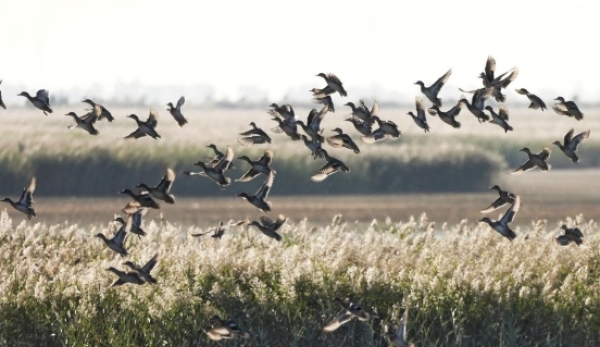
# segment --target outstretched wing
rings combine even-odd
[[[176,107],[177,108],[179,109],[180,108],[185,104],[185,98],[183,95],[178,101]]]
[[[491,56],[488,56],[486,63],[485,70],[485,72],[486,78],[488,82],[492,82],[494,79],[494,75],[496,68],[496,63],[495,59]]]
[[[509,203],[507,202],[501,198],[497,198],[492,204],[485,209],[479,212],[484,213],[488,213],[500,208],[504,207],[504,206]]]
[[[380,107],[377,101],[375,100],[373,104],[373,106],[371,110],[370,115],[371,117],[376,116],[377,116],[380,109]]]
[[[450,69],[433,84],[430,88],[433,92],[433,93],[437,95],[443,86],[448,80],[449,79],[452,72],[452,69]]]
[[[272,170],[263,184],[256,194],[256,197],[263,199],[263,200],[267,198],[273,184],[274,180],[274,174]]]
[[[225,170],[227,170],[234,157],[234,152],[231,146],[228,146],[225,154],[221,160],[221,161],[217,163],[214,167],[214,169],[218,172],[222,174]]]
[[[590,130],[586,130],[588,131],[581,133],[574,137],[572,141],[571,146],[573,150],[577,150],[578,147],[584,140],[588,138],[590,134]]]
[[[564,140],[564,146],[567,146],[572,142],[574,133],[574,128],[571,128],[569,132],[565,135]]]
[[[168,167],[165,175],[157,186],[157,188],[162,190],[168,194],[176,177],[176,175],[173,169],[169,168]]]
[[[552,149],[549,147],[544,147],[543,149],[538,155],[541,159],[545,161],[549,158],[551,153],[552,153]]]
[[[47,89],[42,89],[37,91],[36,97],[47,105],[49,106],[50,105],[49,92]]]
[[[273,230],[276,231],[287,221],[287,219],[284,215],[280,214],[277,219],[272,225]]]
[[[141,268],[141,272],[150,273],[157,263],[157,260],[158,254],[156,254]]]
[[[34,190],[35,192],[36,184],[36,178],[34,175],[31,180],[28,186],[24,189],[20,198],[19,203],[23,205],[30,206],[34,202],[32,197]]]
[[[348,310],[342,309],[331,322],[326,325],[323,329],[325,332],[329,332],[333,331],[337,329],[343,324],[347,322],[352,318],[352,314],[347,311]]]
[[[505,105],[500,105],[499,110],[499,117],[504,120],[507,121],[509,120],[509,112]]]
[[[137,139],[146,136],[146,133],[142,130],[139,128],[137,128],[134,132],[123,138],[127,140],[130,139]]]
[[[425,105],[423,99],[420,97],[415,97],[415,104],[417,112],[417,118],[421,120],[426,120],[425,113]]]
[[[159,116],[158,112],[154,109],[151,109],[149,115],[149,117],[146,123],[153,128],[156,128],[158,121]]]
[[[515,170],[516,171],[511,172],[511,174],[520,174],[534,169],[536,166],[531,160],[527,160],[525,163]]]
[[[514,202],[501,219],[501,223],[508,224],[513,222],[516,214],[519,210],[521,205],[520,197],[521,196],[517,195]]]
[[[274,152],[270,149],[266,149],[268,150],[265,150],[263,155],[259,160],[262,164],[266,166],[270,166],[272,162],[274,154]]]

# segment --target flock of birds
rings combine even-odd
[[[496,77],[496,60],[488,56],[484,71],[479,75],[484,87],[468,91],[460,89],[463,93],[473,94],[470,102],[464,96],[448,111],[442,111],[442,101],[438,95],[451,76],[451,69],[427,88],[421,80],[415,83],[432,106],[427,107],[424,98],[415,97],[415,112],[408,112],[417,126],[427,132],[431,131],[426,113],[457,129],[462,126],[456,119],[464,107],[481,122],[496,124],[506,132],[514,130],[509,123],[509,111],[503,103],[507,97],[502,93],[517,77],[519,72],[516,67]],[[350,168],[340,160],[331,156],[322,146],[326,141],[332,148],[345,148],[359,155],[360,149],[350,136],[338,128],[333,129],[336,135],[324,136],[321,123],[328,112],[336,112],[332,97],[337,93],[344,98],[348,94],[337,75],[320,73],[326,84],[323,88],[310,89],[314,102],[322,105],[321,110],[311,109],[306,122],[297,119],[293,106],[272,104],[268,112],[277,125],[269,130],[276,134],[283,134],[295,141],[302,140],[314,159],[324,159],[327,163],[310,177],[313,182],[321,182],[337,172],[350,172]],[[170,204],[175,204],[175,196],[170,192],[176,175],[170,167],[155,187],[142,183],[136,186],[139,192],[124,188],[120,193],[128,195],[133,199],[121,210],[127,215],[126,219],[120,217],[115,219],[121,226],[111,239],[100,233],[96,235],[113,251],[125,258],[128,254],[124,244],[127,233],[145,236],[141,221],[149,209],[159,209],[158,199]],[[370,144],[399,137],[401,132],[393,121],[379,118],[379,104],[375,100],[370,110],[361,99],[357,105],[351,102],[344,104],[351,108],[351,116],[344,120],[352,123],[363,143]],[[277,173],[271,166],[274,156],[273,150],[266,149],[260,159],[253,160],[246,156],[237,157],[251,167],[237,182],[249,182],[262,174],[267,177],[255,195],[244,193],[237,194],[262,212],[272,211],[272,203],[267,200]],[[213,144],[209,144],[214,153],[208,160],[195,163],[202,170],[197,172],[183,171],[188,176],[203,176],[222,186],[231,185],[231,178],[226,176],[227,171],[234,168],[234,150],[230,145],[222,152]],[[485,217],[479,221],[486,223],[495,231],[512,241],[517,236],[510,226],[521,206],[521,198],[496,186],[489,188],[496,190],[500,196],[481,213],[488,213],[505,206],[510,206],[497,222]],[[158,262],[157,253],[143,267],[128,261],[124,264],[132,271],[121,271],[112,267],[106,269],[118,276],[118,280],[111,285],[157,283],[150,273]],[[245,224],[256,227],[265,235],[278,241],[282,239],[277,231],[288,219],[280,214],[275,221],[265,216],[260,217],[260,221],[242,221],[219,226],[204,233],[191,235],[197,238],[212,232],[212,238],[221,238],[227,227]],[[80,117],[74,112],[67,113],[76,123],[68,128],[81,128],[91,135],[100,135],[94,124],[98,121],[114,121],[112,114],[102,105],[87,99],[83,101],[91,107],[86,114]],[[352,319],[367,320],[370,315],[353,302],[336,298],[342,309],[323,330],[327,332],[333,331]],[[144,121],[134,114],[126,116],[136,121],[138,127],[124,139],[137,139],[147,136],[157,139],[161,137],[156,130],[159,117],[157,110],[151,109],[148,119]],[[223,320],[216,315],[212,320],[217,325],[206,333],[213,340],[217,340],[249,336],[232,320]],[[551,170],[548,160],[552,151],[548,146],[538,153],[533,153],[527,148],[522,149],[528,156],[528,160],[511,174],[520,174],[539,167],[543,171]],[[36,187],[36,177],[23,191],[19,200],[3,199],[30,219],[36,216],[32,196]],[[579,161],[576,152],[580,144],[589,137],[589,130],[575,136],[572,128],[564,137],[564,142],[554,142],[565,155],[575,163]],[[252,121],[251,129],[240,134],[238,143],[243,146],[270,144],[272,138]],[[583,114],[574,102],[557,96],[553,109],[557,114],[583,120]],[[388,325],[386,332],[394,346],[409,346],[405,339],[406,310],[398,326]],[[20,95],[25,97],[46,115],[52,112],[48,90],[39,90],[34,97],[23,91]],[[581,245],[583,235],[579,229],[562,226],[565,232],[555,240],[565,246],[572,242]],[[180,127],[188,123],[181,110],[186,100],[181,96],[176,105],[168,103],[168,110]],[[531,109],[545,111],[546,105],[542,99],[523,88],[515,90],[529,99]],[[499,103],[497,111],[485,103],[492,97]],[[5,107],[0,94],[0,107]],[[304,133],[300,135],[299,126]]]

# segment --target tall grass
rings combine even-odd
[[[196,346],[212,345],[203,333],[210,317],[216,314],[234,319],[252,335],[244,346],[384,346],[383,322],[398,320],[405,307],[410,307],[408,339],[419,346],[597,346],[600,342],[600,285],[598,279],[600,264],[598,224],[578,218],[579,226],[586,236],[583,246],[560,247],[553,241],[559,229],[541,222],[517,230],[518,238],[511,243],[486,226],[464,222],[453,226],[431,224],[424,215],[419,219],[402,222],[378,221],[367,227],[357,227],[337,218],[328,225],[310,227],[307,221],[290,221],[282,228],[283,241],[279,243],[267,238],[254,229],[243,227],[230,229],[221,240],[191,238],[188,234],[202,230],[174,226],[164,220],[153,221],[144,226],[149,235],[141,239],[129,237],[126,244],[130,254],[127,259],[141,264],[158,252],[160,261],[154,273],[159,285],[108,287],[116,279],[106,270],[110,265],[121,269],[124,259],[108,250],[94,235],[98,232],[110,233],[111,226],[99,225],[86,230],[76,225],[13,224],[6,213],[1,213],[0,221],[0,344],[11,346]],[[320,330],[338,310],[332,298],[350,296],[374,317],[366,322],[354,321],[327,335]]]

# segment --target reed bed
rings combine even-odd
[[[50,225],[22,221],[16,226],[4,211],[0,218],[0,344],[8,346],[274,346],[388,346],[383,333],[383,322],[398,320],[406,307],[410,307],[408,330],[409,340],[419,346],[596,346],[600,343],[600,240],[597,223],[584,220],[582,216],[564,221],[569,225],[578,224],[585,236],[583,246],[560,247],[554,240],[560,230],[541,221],[516,229],[518,237],[511,243],[485,225],[462,222],[456,225],[437,225],[428,221],[426,215],[406,221],[379,220],[365,226],[345,222],[343,216],[336,216],[331,223],[313,227],[306,220],[290,221],[283,226],[281,243],[267,238],[255,229],[243,226],[229,229],[220,241],[209,237],[193,238],[189,234],[206,231],[198,228],[174,226],[165,220],[146,221],[147,236],[140,239],[131,236],[125,241],[130,254],[124,259],[109,250],[94,235],[99,232],[112,235],[115,226],[99,225],[88,228],[68,224]],[[106,269],[111,265],[122,270],[125,259],[142,264],[158,252],[160,260],[153,274],[160,282],[156,285],[109,287],[115,279]],[[250,332],[250,339],[218,344],[209,342],[202,329],[209,329],[208,319],[216,314],[237,320],[241,327]],[[322,328],[338,310],[333,300],[335,296],[352,298],[372,315],[368,322],[352,321],[332,333],[322,333]]]

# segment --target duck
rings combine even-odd
[[[561,141],[555,141],[553,144],[559,147],[562,152],[570,159],[575,163],[579,163],[579,157],[575,154],[580,144],[588,138],[590,134],[590,130],[588,130],[575,136],[574,136],[574,130],[572,127],[569,132],[565,135],[564,140],[564,145],[559,142]]]
[[[336,128],[331,131],[338,133],[336,135],[325,138],[328,144],[335,148],[347,148],[353,151],[357,154],[360,154],[360,149],[354,142],[349,135],[343,133],[343,130],[339,128]]]
[[[414,83],[420,86],[421,91],[435,106],[442,107],[442,101],[438,97],[439,92],[444,85],[449,79],[452,73],[452,69],[450,69],[434,83],[430,87],[425,87],[424,83],[420,80]]]
[[[517,236],[515,232],[509,228],[509,224],[513,222],[516,214],[519,211],[521,204],[520,196],[518,194],[515,198],[513,203],[509,209],[505,213],[499,221],[493,221],[487,217],[482,218],[479,222],[483,222],[486,223],[494,230],[511,241]]]
[[[497,102],[502,103],[506,101],[506,96],[502,94],[502,89],[506,89],[519,75],[519,71],[517,67],[513,67],[510,71],[510,75],[504,79],[500,79],[507,73],[502,74],[502,75],[497,77],[494,81],[492,88],[493,89],[492,94]]]
[[[578,121],[582,120],[584,116],[576,104],[572,101],[567,101],[562,97],[560,96],[553,100],[560,101],[553,106],[553,110],[560,115],[564,115],[569,117],[573,117]]]
[[[20,197],[18,201],[13,201],[9,198],[5,198],[1,200],[8,203],[15,209],[27,215],[27,217],[30,221],[33,217],[36,217],[36,211],[32,206],[34,202],[33,198],[33,194],[36,188],[36,177],[34,176],[31,180],[28,186],[24,188]]]
[[[317,109],[312,109],[309,114],[306,124],[300,120],[296,121],[296,124],[301,126],[305,133],[313,138],[323,143],[324,139],[322,135],[323,129],[321,129],[321,123],[328,111],[327,106],[324,106],[320,111],[315,110]]]
[[[515,89],[517,93],[522,95],[526,95],[529,100],[530,100],[530,105],[527,107],[534,110],[541,109],[543,112],[546,108],[546,105],[543,100],[537,96],[533,94],[530,93],[527,89],[523,88]]]
[[[209,161],[209,165],[214,166],[220,162],[222,161],[222,160],[225,156],[225,154],[218,150],[217,146],[213,144],[211,144],[205,147],[210,148],[214,151],[214,156],[210,157],[209,155],[207,158]],[[225,171],[229,170],[234,169],[236,168],[233,162],[230,162],[228,166]],[[194,165],[198,165],[197,161]]]
[[[491,190],[495,190],[498,192],[499,196],[494,202],[485,209],[480,211],[482,213],[488,213],[505,206],[509,204],[513,204],[516,197],[516,195],[507,191],[502,190],[497,184],[489,188]]]
[[[138,235],[138,238],[141,238],[141,236],[145,236],[148,234],[142,229],[143,217],[147,212],[149,208],[139,208],[133,213],[128,215],[127,219],[131,218],[131,222],[130,229],[125,231],[132,232],[130,233]],[[127,221],[120,217],[116,217],[113,221],[121,224],[124,229],[127,225]]]
[[[496,61],[492,56],[488,56],[486,63],[485,70],[479,76],[482,80],[484,87],[490,87],[494,84],[495,80]]]
[[[280,214],[275,222],[273,220],[265,216],[260,217],[260,223],[256,221],[252,221],[248,226],[253,226],[257,228],[265,235],[278,241],[281,241],[282,239],[281,235],[276,232],[281,228],[281,226],[288,220],[284,215]]]
[[[419,127],[423,129],[425,133],[429,132],[430,128],[427,122],[426,116],[425,113],[425,105],[423,99],[419,97],[415,97],[415,102],[417,113],[416,117],[411,110],[407,114],[411,116],[413,120]]]
[[[364,121],[356,116],[352,116],[344,120],[350,122],[358,132],[364,136],[368,136],[372,134],[372,125],[374,121]]]
[[[238,144],[245,146],[252,146],[258,144],[271,143],[271,139],[260,127],[259,129],[253,121],[248,125],[252,126],[252,129],[239,134],[245,137],[238,138]]]
[[[321,151],[322,147],[322,143],[316,139],[310,138],[305,135],[301,135],[301,137],[306,147],[311,151],[310,156],[312,156],[314,160],[322,158],[324,158]]]
[[[232,339],[237,337],[246,339],[250,337],[249,333],[243,331],[235,321],[231,320],[223,320],[218,316],[211,317],[211,321],[217,323],[214,327],[206,332],[207,336],[214,341],[219,341],[225,339]]]
[[[572,228],[568,228],[564,223],[561,227],[562,230],[564,230],[564,234],[557,237],[556,236],[556,240],[560,245],[565,246],[569,245],[570,242],[574,242],[578,246],[583,243],[582,237],[583,239],[583,234],[580,229],[576,227]]]
[[[158,254],[156,254],[142,267],[137,265],[130,261],[125,262],[124,265],[136,272],[141,279],[146,283],[156,284],[157,280],[152,277],[150,273],[156,265],[158,261]]]
[[[513,131],[513,127],[508,124],[509,116],[509,111],[504,105],[500,105],[498,113],[495,112],[491,106],[486,106],[485,109],[489,112],[491,116],[491,120],[488,122],[498,125],[505,130],[505,134],[509,131]]]
[[[319,97],[314,97],[313,100],[316,103],[324,105],[322,106],[327,106],[330,112],[335,113],[335,107],[333,103],[332,99],[330,95],[325,95],[327,96]]]
[[[35,97],[30,96],[28,92],[23,91],[17,96],[23,96],[27,98],[35,107],[43,111],[44,115],[48,116],[48,113],[53,113],[53,111],[50,107],[49,91],[45,89],[41,89],[37,91],[37,92]]]
[[[452,108],[446,112],[441,111],[439,107],[435,105],[428,109],[428,113],[433,116],[438,116],[445,123],[451,126],[456,129],[461,129],[461,123],[456,120],[456,116],[458,116],[462,110],[463,103],[459,102]]]
[[[178,101],[175,107],[172,102],[167,103],[168,108],[167,109],[178,124],[181,127],[188,123],[188,122],[181,112],[181,108],[185,103],[185,98],[186,97],[182,96],[178,99]]]
[[[344,324],[355,318],[359,319],[361,321],[367,321],[371,316],[365,311],[356,303],[352,303],[349,299],[343,300],[337,297],[333,300],[341,306],[341,309],[336,315],[323,329],[323,331],[328,332],[334,331]]]
[[[295,122],[290,124],[290,123],[277,117],[271,118],[278,123],[278,126],[274,127],[270,129],[273,133],[278,134],[284,133],[288,136],[294,141],[302,139],[300,135],[297,131],[297,121],[293,121]]]
[[[345,172],[350,172],[350,168],[340,160],[333,157],[329,156],[326,150],[321,149],[321,153],[327,161],[327,164],[317,171],[310,179],[314,182],[321,182],[331,175],[335,174],[335,173],[340,171]]]
[[[145,283],[142,279],[137,272],[126,272],[118,270],[114,267],[110,267],[106,270],[113,273],[119,277],[118,280],[113,283],[110,287],[120,286],[127,283],[141,285]]]
[[[95,102],[89,99],[86,99],[81,102],[89,104],[92,108],[88,114],[84,115],[85,120],[94,125],[96,121],[106,119],[111,122],[115,119],[112,115],[103,105],[95,103]]]
[[[551,166],[546,162],[550,156],[552,152],[551,148],[545,146],[542,151],[537,154],[533,154],[528,148],[524,148],[519,151],[527,153],[529,159],[522,165],[510,174],[520,174],[525,172],[530,171],[538,167],[545,172],[550,170]]]
[[[268,175],[272,170],[270,166],[272,162],[274,154],[273,150],[267,149],[259,160],[253,161],[246,156],[237,157],[239,160],[243,160],[247,162],[251,166],[250,170],[245,173],[242,177],[235,181],[242,182],[248,182],[252,180],[260,174]]]
[[[157,111],[151,108],[149,116],[146,122],[140,120],[137,115],[133,114],[127,116],[127,117],[135,120],[138,126],[138,128],[132,133],[125,137],[125,139],[137,139],[145,136],[149,136],[155,139],[162,138],[156,131],[156,127],[158,122],[159,115]]]
[[[127,256],[128,254],[127,250],[124,247],[124,241],[126,237],[127,231],[131,229],[131,221],[129,218],[124,227],[120,228],[115,235],[111,239],[107,239],[105,235],[101,233],[96,234],[95,236],[101,239],[109,248],[123,257]]]
[[[477,119],[479,123],[486,122],[490,120],[490,117],[486,114],[485,114],[481,108],[477,107],[475,103],[469,103],[467,99],[463,97],[462,96],[459,102],[460,103],[462,103]],[[474,94],[473,100],[474,99],[476,99]],[[482,99],[478,99],[476,100],[480,100]]]
[[[144,189],[155,198],[161,200],[165,201],[166,203],[173,204],[175,203],[175,199],[174,195],[170,192],[174,181],[176,177],[174,170],[170,168],[167,168],[166,172],[159,183],[155,187],[151,187],[144,183],[141,183],[136,186],[136,188]]]
[[[319,73],[316,77],[322,77],[325,81],[327,83],[327,87],[321,93],[314,95],[317,97],[322,95],[318,94],[325,93],[326,95],[333,94],[328,91],[332,90],[339,93],[343,97],[347,97],[347,93],[343,86],[343,84],[339,78],[335,74],[331,73]]]
[[[394,122],[390,121],[383,121],[377,116],[373,117],[375,122],[379,125],[379,128],[373,131],[371,135],[366,136],[362,136],[361,139],[364,143],[371,144],[386,139],[398,138],[401,134],[397,126]]]
[[[72,117],[75,121],[76,123],[77,124],[66,127],[69,129],[79,128],[82,129],[91,135],[98,136],[99,134],[98,130],[96,129],[91,121],[89,121],[90,118],[79,118],[75,112],[70,112],[64,115]]]
[[[225,155],[218,163],[214,164],[214,166],[209,163],[208,164],[200,161],[194,164],[195,165],[199,166],[204,170],[201,172],[194,172],[184,171],[184,174],[189,175],[198,175],[205,176],[209,178],[214,182],[221,186],[227,186],[231,184],[231,178],[223,176],[229,166],[234,157],[234,152],[231,146],[228,146]]]
[[[223,222],[220,222],[220,225],[216,228],[209,229],[207,232],[203,233],[191,234],[192,237],[200,237],[209,234],[212,230],[213,234],[212,233],[211,237],[217,239],[221,239],[224,234],[226,227],[232,225],[239,225],[247,223],[244,220],[243,222],[239,222],[234,224],[229,224],[225,227]]]
[[[139,209],[144,208],[159,209],[160,205],[155,201],[149,193],[145,192],[138,194],[129,189],[125,189],[119,192],[122,194],[130,195],[133,199],[123,210],[124,213],[129,214],[133,214],[139,210]]]
[[[387,323],[385,333],[392,345],[398,347],[414,347],[414,344],[406,342],[407,329],[408,311],[408,307],[404,312],[404,313],[398,325],[390,324],[392,323]]]
[[[365,107],[359,107],[355,106],[355,104],[351,102],[347,102],[344,106],[347,106],[351,108],[351,115],[359,118],[360,120],[365,121],[369,121],[369,120],[371,116],[370,111]]]
[[[295,131],[296,127],[294,123],[295,123],[296,119],[295,114],[293,107],[289,104],[285,104],[280,106],[275,103],[270,104],[271,109],[266,112],[274,117],[279,118],[285,121],[292,126]]]
[[[274,182],[274,172],[271,170],[263,184],[255,194],[256,195],[251,196],[243,192],[236,195],[245,199],[251,204],[256,207],[263,212],[270,212],[272,207],[272,203],[270,201],[266,201],[267,198]]]

